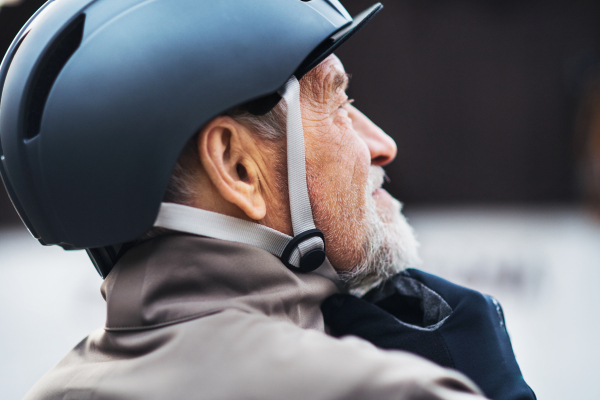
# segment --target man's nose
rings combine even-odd
[[[349,115],[352,120],[354,129],[366,143],[369,149],[371,156],[371,164],[375,166],[383,166],[393,161],[397,153],[397,147],[395,141],[381,129],[376,125],[365,115],[356,108],[350,105],[349,110]]]

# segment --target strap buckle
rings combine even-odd
[[[282,253],[281,260],[287,268],[293,271],[306,273],[314,271],[322,265],[326,257],[324,236],[321,230],[317,229],[310,229],[295,236],[287,245]],[[296,267],[290,263],[290,258],[293,251],[300,243],[314,237],[320,237],[323,242],[323,248],[312,249],[302,256],[300,262],[300,267]]]

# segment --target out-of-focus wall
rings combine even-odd
[[[11,43],[19,30],[34,12],[46,2],[42,0],[0,0],[0,57],[3,58]],[[3,185],[0,185],[0,227],[10,225],[18,224],[20,221],[6,193]]]
[[[356,105],[398,141],[398,159],[387,168],[391,179],[388,190],[407,204],[408,217],[422,243],[423,269],[498,297],[503,304],[517,357],[526,378],[542,399],[598,398],[594,375],[599,368],[600,352],[597,342],[600,261],[598,249],[600,226],[575,204],[584,193],[600,209],[600,73],[600,1],[590,0],[383,0],[385,8],[368,26],[337,53],[354,76],[349,93]],[[4,191],[0,187],[0,314],[8,328],[0,332],[0,398],[18,398],[87,333],[103,324],[105,309],[98,288],[101,281],[84,252],[64,252],[59,247],[42,248],[21,225],[9,227],[19,221]],[[19,5],[0,8],[0,53],[4,53],[21,25],[44,1],[25,0]],[[449,203],[501,203],[532,202],[527,207],[450,207]],[[342,0],[353,15],[377,0]],[[539,207],[543,202],[570,202],[557,207]]]
[[[598,75],[600,55],[600,2],[593,0],[527,0],[511,1],[489,0],[384,0],[384,10],[359,34],[337,52],[354,77],[349,90],[358,107],[396,139],[399,148],[397,160],[387,168],[391,181],[386,188],[409,206],[427,203],[474,203],[575,201],[584,193],[579,175],[576,144],[574,129],[577,110],[591,80]],[[0,13],[0,53],[4,53],[19,28],[44,1],[40,0],[25,0],[19,4],[3,7]],[[16,219],[4,192],[0,190],[0,224],[13,223]],[[370,5],[374,0],[343,0],[344,4],[353,15]]]
[[[600,53],[600,2],[593,0],[529,0],[511,1],[489,0],[396,0],[383,2],[385,8],[365,29],[337,52],[353,77],[349,94],[356,99],[355,104],[398,141],[398,158],[387,168],[391,181],[388,190],[409,205],[426,203],[537,202],[571,201],[579,197],[573,134],[574,121],[580,99],[590,79],[597,73]],[[374,0],[345,0],[344,5],[354,14],[367,7]]]
[[[4,186],[0,186],[0,228],[9,225],[14,225],[19,223],[20,221],[5,191]]]

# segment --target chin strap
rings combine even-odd
[[[291,216],[294,238],[259,224],[204,210],[172,203],[162,203],[154,226],[198,235],[248,244],[265,250],[279,257],[286,266],[294,271],[311,272],[321,266],[325,260],[325,252],[324,237],[321,231],[315,228],[307,187],[306,174],[304,137],[300,104],[300,87],[297,78],[293,75],[279,93],[287,103],[287,148],[288,182]]]

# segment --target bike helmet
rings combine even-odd
[[[15,208],[32,235],[45,245],[59,245],[66,249],[86,249],[100,274],[105,277],[118,257],[121,245],[139,237],[155,225],[259,245],[266,240],[278,243],[261,246],[281,257],[285,265],[305,272],[313,270],[324,260],[323,234],[314,228],[306,187],[304,148],[296,82],[372,18],[383,7],[377,3],[353,19],[337,0],[50,0],[26,23],[12,43],[0,67],[0,174]],[[261,226],[244,228],[218,215],[196,214],[197,219],[216,218],[206,231],[182,227],[176,216],[190,211],[177,205],[161,204],[173,168],[183,147],[204,124],[232,107],[244,104],[255,114],[264,114],[276,105],[283,95],[288,103],[288,155],[290,196],[295,239]],[[222,229],[227,220],[233,225],[226,237],[210,233],[210,229]],[[289,140],[295,140],[293,151]]]

